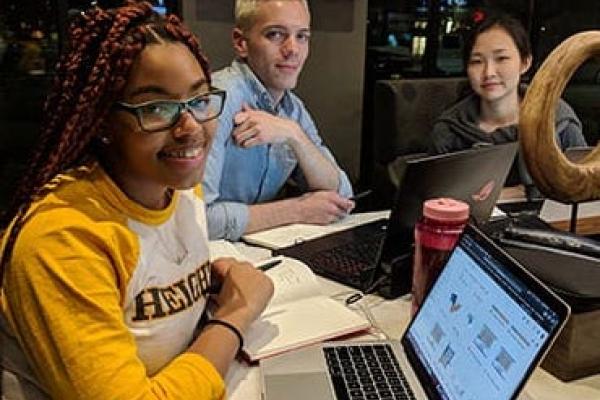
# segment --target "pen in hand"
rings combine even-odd
[[[368,189],[353,196],[349,198],[349,200],[356,201],[361,199],[371,194],[372,190],[370,189]]]
[[[269,270],[282,263],[283,259],[281,256],[277,258],[271,258],[263,261],[255,265],[256,269],[261,270],[259,271],[265,272]],[[214,280],[211,274],[211,284],[209,285],[208,292],[210,294],[219,294],[222,285],[220,281]]]
[[[267,260],[257,265],[255,267],[261,271],[265,272],[280,264],[283,260],[282,258],[274,258],[272,259]]]

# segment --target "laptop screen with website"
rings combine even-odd
[[[509,399],[521,385],[542,351],[547,347],[550,337],[562,323],[562,318],[518,277],[469,235],[465,234],[432,289],[403,339],[405,346],[423,368],[418,368],[428,381],[433,397],[444,399]]]

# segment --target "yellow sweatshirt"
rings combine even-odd
[[[203,356],[187,352],[195,326],[205,307],[210,274],[204,202],[199,188],[176,192],[169,206],[163,210],[149,210],[128,199],[110,179],[99,165],[91,165],[57,176],[47,187],[47,193],[34,203],[28,212],[7,267],[0,300],[2,314],[42,387],[54,399],[124,399],[218,399],[224,397],[224,382],[215,369]],[[5,246],[6,234],[1,249]]]

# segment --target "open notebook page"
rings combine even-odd
[[[266,272],[273,281],[275,289],[273,298],[258,320],[253,323],[246,334],[244,350],[249,359],[253,361],[311,344],[367,329],[371,326],[367,319],[344,305],[322,294],[319,284],[313,272],[302,262],[289,258],[284,258],[284,262]]]

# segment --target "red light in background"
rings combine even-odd
[[[472,18],[475,23],[478,24],[484,20],[485,18],[485,13],[481,10],[477,10],[475,11],[474,12]]]

